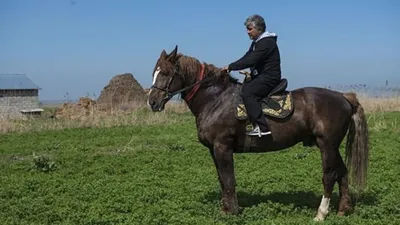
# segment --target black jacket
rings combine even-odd
[[[242,70],[248,68],[250,68],[252,76],[259,75],[265,76],[265,78],[269,80],[273,83],[278,83],[281,79],[280,54],[279,49],[277,45],[277,36],[268,36],[262,38],[256,42],[257,41],[253,41],[249,49],[242,58],[228,65],[228,70]]]

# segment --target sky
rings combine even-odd
[[[278,34],[278,44],[281,55],[282,76],[288,79],[290,89],[308,86],[343,85],[355,84],[382,85],[388,80],[389,85],[400,85],[400,1],[392,0],[344,1],[290,0],[272,1],[261,0],[243,1],[215,1],[151,0],[145,1],[123,0],[114,1],[96,0],[0,0],[0,74],[25,74],[43,89],[39,93],[40,100],[73,100],[87,95],[97,99],[101,91],[116,74],[131,73],[145,89],[151,85],[153,68],[162,50],[169,52],[178,44],[178,52],[195,57],[202,61],[222,67],[240,58],[249,47],[251,41],[248,37],[243,23],[248,16],[255,14],[263,16],[267,24],[267,31]],[[234,76],[243,79],[241,75],[234,71]]]

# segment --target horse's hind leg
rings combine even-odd
[[[339,194],[340,198],[339,203],[338,215],[341,216],[345,215],[346,213],[347,212],[351,210],[351,201],[349,193],[348,184],[348,173],[347,169],[339,152],[338,153],[337,161],[338,160],[337,180],[339,187]]]
[[[327,147],[321,148],[323,168],[323,176],[322,180],[324,187],[324,194],[321,201],[317,214],[314,220],[319,221],[324,220],[328,214],[329,210],[329,205],[335,182],[338,182],[339,188],[339,204],[338,215],[340,216],[344,215],[347,211],[351,210],[351,201],[349,193],[348,184],[348,174],[347,169],[340,154],[338,147],[332,147]],[[324,142],[323,146],[327,146]]]
[[[329,207],[332,194],[335,182],[337,181],[338,175],[339,162],[341,158],[338,149],[339,146],[336,144],[329,143],[329,140],[324,140],[324,138],[317,138],[317,142],[320,149],[321,150],[323,174],[322,181],[324,188],[324,193],[321,200],[316,216],[314,219],[316,221],[321,221],[325,219],[329,212]]]

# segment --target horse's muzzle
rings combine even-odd
[[[148,100],[148,104],[151,109],[153,112],[162,111],[164,109],[164,105],[163,102],[159,103],[158,103],[154,100]]]

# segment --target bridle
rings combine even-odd
[[[197,81],[193,84],[178,90],[174,92],[170,92],[169,90],[172,82],[175,77],[179,77],[180,76],[179,69],[179,63],[178,60],[175,64],[173,76],[170,78],[165,88],[163,88],[159,87],[154,84],[150,87],[166,92],[166,95],[162,101],[162,103],[163,103],[169,100],[174,96],[193,87],[195,87],[185,96],[184,101],[189,102],[193,97],[198,90],[201,84],[212,79],[213,78],[212,76],[205,78],[205,66],[203,62],[201,65],[202,67],[199,76],[197,77]]]

